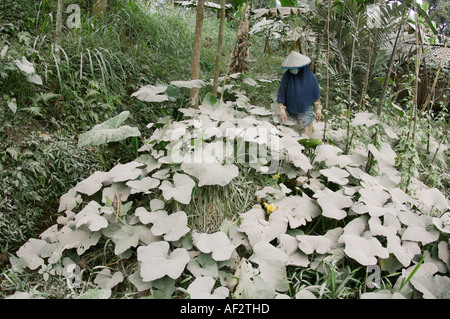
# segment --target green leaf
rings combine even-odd
[[[411,273],[405,281],[405,279],[404,277],[401,285],[399,291],[408,283],[417,271],[422,264],[425,258],[425,253],[423,256]]]
[[[124,111],[118,115],[104,122],[93,127],[90,131],[80,134],[78,143],[78,147],[81,147],[89,145],[98,145],[105,144],[111,142],[122,141],[129,137],[134,136],[141,136],[140,132],[138,128],[129,126],[128,125],[120,126],[129,116],[129,111]]]
[[[297,6],[297,0],[280,0],[280,3],[282,7],[293,7]]]
[[[322,140],[318,139],[314,139],[308,138],[310,139],[302,139],[298,141],[301,144],[305,146],[305,149],[311,148],[315,148],[319,145],[322,144]]]

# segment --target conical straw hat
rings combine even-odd
[[[310,58],[295,51],[291,51],[291,53],[286,57],[281,66],[281,68],[287,69],[298,68],[305,66],[311,63],[311,59]]]

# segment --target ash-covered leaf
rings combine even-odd
[[[364,125],[368,127],[370,127],[376,124],[380,123],[380,122],[376,114],[368,112],[357,112],[351,122],[352,127],[353,126],[359,126]]]
[[[391,213],[387,213],[380,218],[383,218],[383,221],[379,218],[381,217],[372,216],[369,221],[369,225],[371,233],[375,236],[383,236],[385,237],[396,236],[399,231],[400,231],[401,227],[400,220],[399,222],[398,217]]]
[[[238,167],[233,164],[224,164],[224,165],[216,163],[183,163],[180,168],[186,173],[197,178],[199,181],[198,186],[213,185],[225,186],[234,178],[238,176],[239,172]]]
[[[312,221],[312,219],[320,215],[320,210],[306,194],[301,195],[303,196],[294,195],[296,196],[287,196],[273,202],[273,204],[278,208],[277,212],[281,213],[289,220],[289,224],[291,228],[297,228],[304,225],[308,222]]]
[[[28,75],[31,75],[35,73],[35,69],[32,63],[28,61],[26,57],[24,56],[23,55],[22,60],[14,60],[15,63],[18,68],[23,72]]]
[[[68,192],[60,197],[60,201],[59,205],[58,212],[63,212],[61,211],[67,210],[69,211],[75,208],[78,204],[82,202],[82,200],[81,195],[77,194],[77,192],[76,188],[71,188]]]
[[[129,117],[129,111],[124,111],[118,115],[100,124],[96,125],[90,130],[79,135],[78,147],[82,147],[90,145],[100,145],[105,144],[111,142],[115,142],[124,140],[129,137],[136,136],[140,136],[141,134],[138,128],[127,125],[119,126]]]
[[[86,291],[77,297],[76,299],[109,299],[112,293],[111,289],[107,288],[103,289],[90,289]]]
[[[242,258],[236,270],[234,276],[235,280],[229,284],[233,287],[236,286],[233,297],[238,299],[259,298],[273,298],[277,293],[269,291],[265,289],[264,284],[261,280],[257,280],[256,277],[259,273],[258,269],[253,268],[252,264],[246,258]]]
[[[448,199],[436,188],[432,188],[430,189],[421,189],[416,192],[415,196],[420,204],[421,212],[428,214],[432,214],[434,210],[436,210],[442,213],[446,212],[450,208]]]
[[[216,281],[213,277],[208,276],[206,277],[198,277],[191,283],[187,289],[191,299],[224,299],[229,296],[229,292],[228,288],[222,286],[217,288],[212,292]]]
[[[340,243],[344,243],[345,247],[344,252],[347,256],[355,260],[362,265],[367,266],[377,264],[377,256],[383,258],[388,258],[389,254],[388,250],[382,246],[380,242],[368,231],[364,231],[369,227],[366,218],[362,217],[359,217],[354,219],[345,226],[343,232],[338,241]]]
[[[309,261],[308,257],[304,252],[300,251],[298,246],[299,242],[296,238],[287,234],[283,234],[279,236],[279,244],[278,248],[285,252],[289,257],[288,261],[286,262],[286,266],[291,265],[303,267],[307,267],[309,265]]]
[[[359,263],[364,266],[374,265],[378,262],[376,256],[383,258],[388,258],[389,256],[388,250],[382,246],[380,242],[375,238],[370,235],[365,237],[350,236],[346,236],[344,240],[345,246],[344,253],[351,258],[355,260]]]
[[[130,95],[142,101],[149,102],[159,102],[168,101],[169,99],[168,95],[163,93],[165,93],[167,89],[167,86],[162,85],[156,86],[151,85],[147,85],[142,87],[137,91]]]
[[[153,189],[158,187],[160,183],[161,182],[157,179],[149,177],[145,177],[139,180],[131,180],[127,182],[126,181],[126,185],[130,187],[131,189],[130,193],[133,194],[138,193],[142,193],[146,194],[150,193],[150,189]]]
[[[284,292],[282,291],[287,291],[288,287],[285,280],[286,276],[286,264],[290,257],[286,253],[267,242],[263,241],[259,241],[253,247],[253,255],[248,259],[252,262],[257,263],[260,274],[257,276],[264,282],[266,287],[270,290]]]
[[[23,245],[19,249],[16,253],[18,257],[22,258],[25,262],[28,268],[32,270],[36,269],[44,264],[44,259],[40,256],[42,248],[48,243],[43,240],[31,238]]]
[[[324,254],[330,251],[332,242],[331,240],[324,236],[314,235],[298,235],[296,237],[299,242],[298,246],[300,250],[304,252],[305,254],[309,255],[315,252],[319,254]]]
[[[446,241],[441,241],[438,245],[438,256],[440,260],[442,260],[446,265],[448,270],[449,269],[450,271],[450,254],[449,243],[444,242]]]
[[[171,81],[170,84],[171,85],[178,87],[189,88],[201,88],[205,86],[206,84],[203,80],[197,79],[196,80],[182,81]]]
[[[110,176],[109,182],[123,182],[137,179],[143,172],[144,164],[134,161],[124,164],[118,164],[112,168],[109,172]]]
[[[136,272],[128,276],[128,280],[134,285],[139,292],[141,292],[149,289],[152,288],[152,282],[144,282],[140,274],[140,270],[137,270]]]
[[[217,262],[211,257],[211,254],[201,254],[196,257],[191,259],[187,265],[187,269],[196,277],[203,277],[210,276],[216,279],[219,275]]]
[[[269,242],[276,238],[280,235],[285,233],[287,229],[288,220],[284,217],[283,213],[278,210],[270,214],[268,222],[265,219],[265,211],[257,207],[250,210],[243,214],[241,214],[242,222],[239,228],[239,232],[244,232],[248,237],[249,241],[252,246],[260,241],[264,241]]]
[[[195,184],[194,180],[187,175],[183,174],[176,173],[173,177],[173,183],[166,180],[163,181],[160,188],[163,192],[164,199],[167,201],[173,198],[175,200],[183,204],[189,204],[191,200],[191,195],[193,187],[194,189]]]
[[[438,240],[439,238],[439,231],[436,227],[433,222],[433,218],[428,215],[419,215],[415,213],[408,211],[400,211],[398,215],[400,221],[404,224],[408,226],[402,235],[402,240],[406,240],[420,242],[425,245]]]
[[[372,153],[374,157],[377,161],[387,163],[385,164],[393,165],[395,164],[395,160],[397,156],[395,152],[389,144],[385,142],[381,142],[381,145],[379,150],[372,144],[368,144],[368,150]]]
[[[107,203],[107,199],[108,197],[110,201],[113,201],[116,196],[117,195],[121,202],[126,202],[131,192],[131,188],[126,185],[125,183],[121,182],[118,183],[115,183],[111,184],[111,186],[103,188],[102,193],[102,203]]]
[[[440,231],[444,233],[450,234],[450,213],[446,213],[439,217],[433,217],[433,223],[436,227]]]
[[[75,190],[80,193],[87,194],[85,195],[91,196],[100,190],[103,186],[103,182],[109,180],[110,176],[108,172],[106,172],[96,171],[87,178],[80,182],[78,182],[74,189]]]
[[[346,170],[333,166],[333,167],[326,169],[319,170],[321,174],[327,177],[328,181],[341,185],[345,185],[349,182],[348,178],[349,174]]]
[[[212,253],[212,258],[217,261],[224,261],[230,259],[235,247],[230,241],[228,237],[225,233],[221,232],[217,232],[210,234],[194,232],[192,236],[194,245],[202,252],[206,254]]]
[[[166,275],[175,280],[181,275],[190,259],[188,252],[182,248],[178,248],[169,253],[170,247],[169,243],[163,241],[152,243],[147,246],[139,246],[137,250],[137,259],[141,262],[140,267],[140,272],[144,282],[149,282],[164,277]]]
[[[108,226],[108,220],[104,217],[100,215],[100,211],[101,207],[96,201],[90,201],[75,217],[76,227],[78,228],[82,225],[86,225],[90,230],[94,232],[99,230]]]
[[[317,299],[317,297],[311,292],[305,288],[296,293],[295,298],[296,299]]]
[[[67,226],[65,226],[55,234],[52,242],[57,242],[60,249],[69,249],[76,248],[77,254],[81,256],[83,253],[91,247],[97,244],[101,236],[101,232],[98,231],[94,232],[90,231],[87,227],[83,226],[79,228],[73,229]]]
[[[397,259],[404,267],[408,267],[413,259],[415,255],[420,254],[421,250],[417,242],[413,242],[405,241],[402,243],[400,237],[392,235],[387,238],[387,248],[388,252],[394,255]]]
[[[423,294],[423,299],[450,299],[450,278],[447,276],[434,275],[436,276],[413,276],[410,281],[412,286]]]
[[[113,223],[115,224],[109,224],[108,228],[103,229],[102,232],[106,237],[111,238],[115,245],[115,249],[114,251],[116,255],[120,255],[130,248],[133,247],[137,247],[139,240],[140,236],[139,227],[130,225]]]
[[[163,236],[164,240],[169,241],[176,241],[188,233],[190,229],[187,225],[187,217],[186,212],[180,211],[170,214],[163,210],[159,210],[150,213],[149,220],[153,225],[151,228],[152,233],[156,236]]]
[[[353,206],[353,201],[351,197],[342,194],[338,191],[334,192],[326,187],[324,190],[316,192],[314,195],[322,209],[322,215],[326,217],[335,219],[340,220],[346,217],[348,213],[343,209]]]
[[[94,283],[98,285],[101,289],[111,289],[123,281],[124,278],[122,272],[118,271],[113,274],[112,274],[110,269],[106,268],[103,268],[99,273],[98,271],[95,280],[94,278]]]

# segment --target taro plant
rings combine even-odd
[[[91,277],[81,276],[80,281],[94,283],[90,290],[75,289],[75,296],[110,297],[112,288],[125,285],[134,292],[153,297],[176,298],[384,298],[388,297],[419,298],[443,297],[450,284],[448,259],[449,221],[449,202],[439,190],[428,188],[412,178],[413,195],[408,195],[399,188],[400,177],[395,165],[396,154],[389,143],[358,145],[346,155],[340,147],[327,143],[318,144],[311,159],[303,153],[305,147],[297,141],[303,137],[287,125],[278,124],[276,115],[249,104],[245,94],[238,92],[236,101],[216,101],[205,99],[197,109],[179,109],[184,115],[180,121],[171,121],[163,118],[148,126],[150,134],[139,149],[139,156],[131,162],[118,164],[108,171],[98,171],[81,181],[60,198],[58,222],[42,233],[39,239],[31,238],[11,259],[12,264],[43,272],[49,282],[61,274],[66,277],[79,260],[86,259],[99,249],[108,250],[118,262],[113,265],[92,256],[91,261],[99,270]],[[395,283],[389,286],[366,288],[364,279],[365,267],[379,267],[380,277],[389,278]],[[234,196],[233,200],[237,205],[219,205],[201,198],[222,193]],[[375,125],[378,120],[370,114],[363,114],[351,123],[354,127]],[[374,168],[376,175],[370,175],[363,171],[369,149],[378,163]],[[208,217],[215,219],[215,227],[198,227],[198,219]],[[347,133],[344,129],[330,130],[329,137],[338,139]],[[313,137],[323,136],[318,123]],[[254,185],[265,179],[252,176],[266,176],[270,183]]]

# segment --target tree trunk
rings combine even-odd
[[[98,15],[102,16],[106,13],[107,5],[107,0],[94,0],[93,9],[93,13],[94,15],[98,14]]]
[[[324,126],[323,139],[325,142],[326,138],[326,134],[328,115],[327,115],[329,100],[330,75],[329,73],[330,51],[330,29],[329,24],[330,26],[331,5],[331,0],[328,0],[327,24],[327,59],[326,72],[327,82],[325,107],[324,118]]]
[[[373,42],[369,50],[369,54],[367,66],[367,70],[363,88],[360,99],[358,111],[361,111],[362,108],[365,103],[365,96],[368,89],[368,87],[370,76],[371,65],[373,52],[374,50],[374,45]]]
[[[55,43],[55,55],[58,62],[60,61],[60,49],[62,34],[62,13],[64,4],[64,0],[58,0],[57,4],[56,21]]]
[[[199,0],[197,6],[195,35],[193,49],[193,55],[191,73],[191,80],[199,79],[200,71],[200,62],[201,42],[201,38],[203,22],[204,14],[204,4],[205,0]],[[198,108],[198,98],[199,88],[190,88],[190,99],[189,103],[190,107],[194,108]]]
[[[412,119],[413,124],[412,131],[412,144],[415,148],[415,138],[418,107],[419,81],[420,67],[422,55],[422,51],[419,46],[419,39],[419,25],[418,12],[416,15],[416,52],[415,75],[415,89],[413,110]],[[408,168],[409,174],[406,183],[404,192],[407,193],[411,178],[411,168],[413,164],[413,158],[411,155]],[[409,139],[409,131],[407,137]],[[418,5],[416,2],[416,8]],[[411,128],[411,121],[410,126]]]
[[[212,95],[216,97],[217,96],[218,80],[220,72],[221,60],[223,41],[224,30],[225,14],[225,8],[226,0],[221,0],[220,22],[219,29],[219,33],[217,49],[215,64],[214,77],[214,79],[212,91]]]

